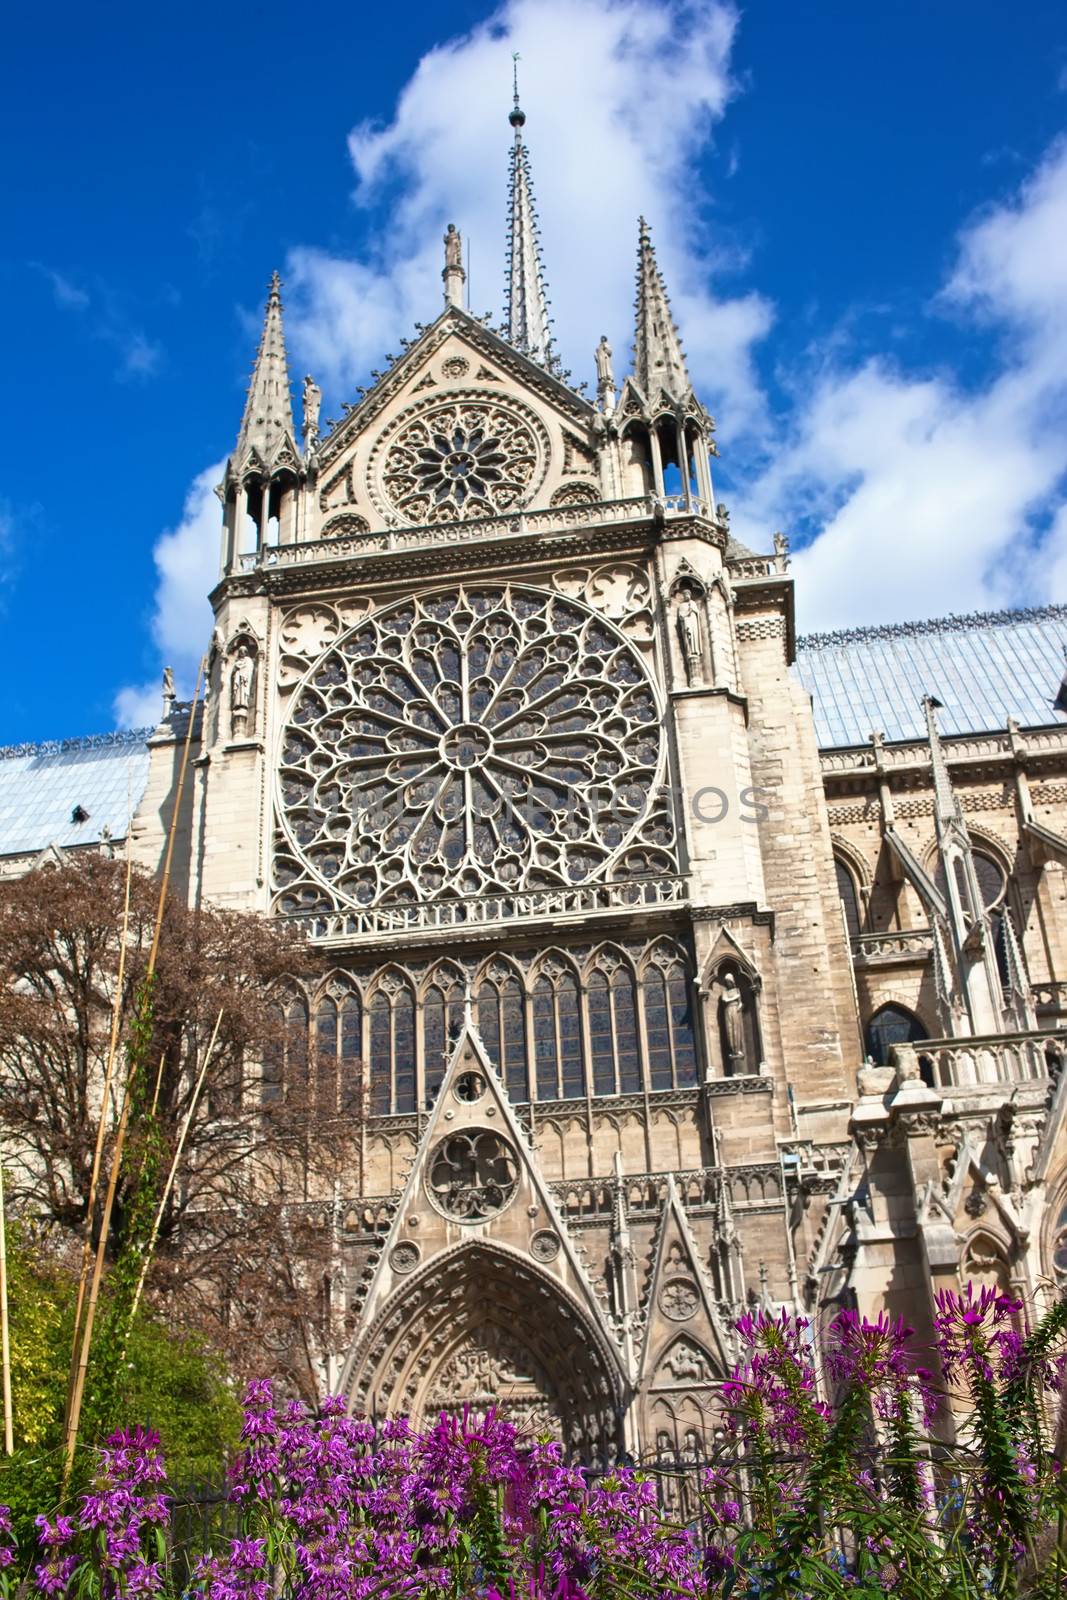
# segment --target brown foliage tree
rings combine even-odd
[[[157,1307],[173,1325],[198,1326],[226,1351],[236,1372],[285,1371],[305,1394],[320,1386],[322,1358],[340,1337],[333,1309],[337,1264],[338,1194],[358,1188],[359,1077],[355,1062],[343,1064],[351,1077],[339,1080],[339,1062],[311,1057],[299,982],[313,972],[312,952],[286,927],[257,916],[214,908],[190,909],[172,896],[165,907],[152,999],[151,1037],[148,1054],[167,1171],[219,1011],[222,1021],[161,1227],[147,1287]],[[92,852],[0,885],[0,1125],[4,1129],[8,1178],[14,1205],[75,1242],[85,1235],[94,1144],[102,1108],[113,1140],[125,1080],[122,1045],[135,1014],[157,914],[158,884],[139,870],[132,873],[125,971],[119,998],[120,1050],[110,1105],[100,1107],[119,969],[126,865]],[[120,1184],[108,1247],[122,1239],[125,1197]]]

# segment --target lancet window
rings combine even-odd
[[[324,1108],[353,1115],[359,1108],[362,1053],[362,1007],[359,995],[350,989],[336,997],[330,993],[321,998],[316,1009],[315,1047],[319,1097]]]
[[[859,894],[854,876],[849,866],[839,857],[835,857],[835,870],[838,895],[841,901],[847,931],[850,938],[856,938],[861,931],[862,919]]]
[[[588,985],[588,1015],[594,1092],[598,1094],[635,1093],[641,1089],[641,1066],[638,1039],[633,976],[628,967],[609,954],[591,975]]]
[[[415,1045],[414,996],[406,982],[396,974],[389,972],[382,978],[370,1004],[369,1031],[370,1114],[408,1113],[415,1110]]]
[[[666,965],[654,960],[647,968],[642,982],[649,1079],[649,1087],[653,1090],[689,1087],[698,1082],[696,1048],[689,986],[684,969],[679,961],[673,960]]]
[[[523,990],[517,975],[509,968],[494,963],[478,991],[478,1026],[491,1059],[502,1075],[510,1097],[519,1101],[529,1100],[529,1083],[527,1067],[526,1033]]]
[[[582,1097],[587,1093],[582,1036],[579,986],[574,975],[559,963],[544,966],[535,982],[533,993],[533,1032],[537,1096],[539,1100]]]
[[[422,1004],[425,1104],[431,1104],[441,1083],[447,1064],[450,1047],[458,1036],[463,1021],[464,1001],[459,975],[446,972],[436,974],[433,981],[425,992]]]
[[[308,1069],[308,1014],[304,999],[293,997],[272,1007],[273,1018],[278,1028],[278,1037],[264,1050],[260,1084],[261,1102],[265,1105],[277,1103],[286,1097],[301,1098],[306,1094]]]

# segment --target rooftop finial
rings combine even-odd
[[[517,140],[520,136],[518,131],[524,126],[526,117],[520,106],[518,89],[517,68],[520,57],[519,52],[513,52],[513,107],[509,115],[509,122],[516,130]]]

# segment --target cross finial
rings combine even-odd
[[[512,54],[513,66],[513,107],[508,120],[516,130],[516,137],[520,137],[519,131],[523,126],[526,119],[519,102],[517,70],[520,55],[517,51]]]

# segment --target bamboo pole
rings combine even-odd
[[[149,1237],[129,1317],[127,1336],[133,1325],[165,1209],[169,1198],[207,1070],[216,1042],[224,1010],[220,1008],[180,1133],[175,1152]]]
[[[127,1077],[99,1239],[94,1266],[77,1370],[72,1390],[66,1433],[62,1494],[66,1493],[74,1461],[87,1371],[92,1331],[113,1207],[127,1131],[131,1096],[132,1072]],[[206,663],[202,657],[190,710],[175,794],[174,806],[169,827],[156,919],[146,972],[146,982],[152,978],[157,960],[164,906],[170,878],[175,840],[196,712]]]
[[[0,1362],[2,1366],[2,1376],[5,1453],[9,1456],[14,1454],[10,1343],[9,1336],[6,1237],[6,1223],[5,1219],[3,1169],[0,1164]]]
[[[102,1101],[90,1179],[86,1220],[72,1337],[72,1357],[67,1399],[68,1418],[76,1372],[76,1354],[92,1254],[92,1235],[96,1196],[102,1160],[111,1088],[116,1059],[127,946],[132,876],[132,858],[130,848],[132,817],[128,822],[126,842],[126,873],[122,931],[108,1051],[102,1094]]]

